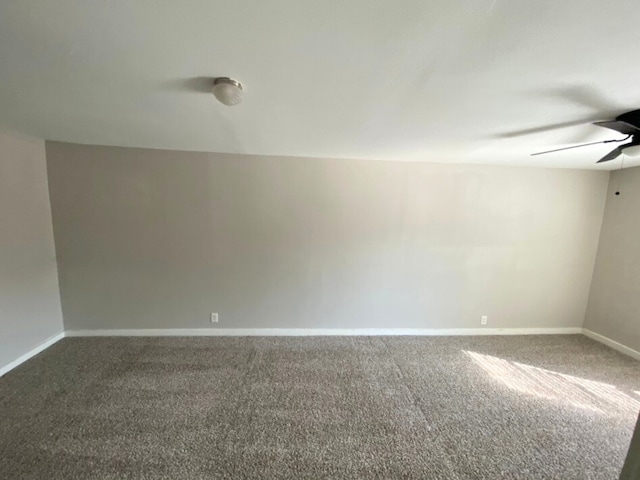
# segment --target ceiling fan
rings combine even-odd
[[[640,110],[634,110],[617,116],[614,120],[608,121],[593,122],[594,125],[610,129],[626,135],[625,138],[600,141],[583,144],[530,154],[533,156],[539,155],[592,145],[608,143],[620,143],[629,140],[628,142],[616,147],[611,151],[595,163],[604,163],[615,159],[621,155],[626,148],[640,146]]]

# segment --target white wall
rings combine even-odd
[[[66,329],[147,328],[209,328],[209,312],[220,312],[220,328],[478,328],[481,314],[489,315],[489,327],[582,327],[604,205],[608,173],[576,170],[246,156],[76,145],[47,142],[47,157],[65,325]]]
[[[640,352],[640,166],[611,173],[604,217],[587,313],[584,324],[585,328]],[[620,191],[620,195],[616,196],[615,191]]]
[[[7,365],[63,330],[47,180],[44,142],[12,134],[0,133],[0,372]]]

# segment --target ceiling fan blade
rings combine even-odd
[[[610,161],[615,159],[622,154],[622,149],[627,145],[623,145],[623,146],[615,148],[606,155],[596,162],[597,163],[602,163]]]
[[[640,128],[623,121],[615,120],[614,121],[610,121],[594,122],[594,126],[595,125],[614,130],[627,135],[632,135],[640,132]]]
[[[605,143],[609,143],[612,141],[610,140],[606,141],[601,141],[588,143],[577,145],[550,150],[531,154],[531,156],[533,156],[551,153],[570,149],[579,148],[587,146]]]

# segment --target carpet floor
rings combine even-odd
[[[640,407],[640,363],[580,335],[563,336],[447,337],[260,337],[66,338],[0,379],[0,477],[4,479],[505,479],[618,479]]]

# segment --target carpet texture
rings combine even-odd
[[[4,479],[578,479],[618,479],[640,407],[640,363],[581,336],[471,337],[263,337],[67,338],[0,379],[0,477]]]

